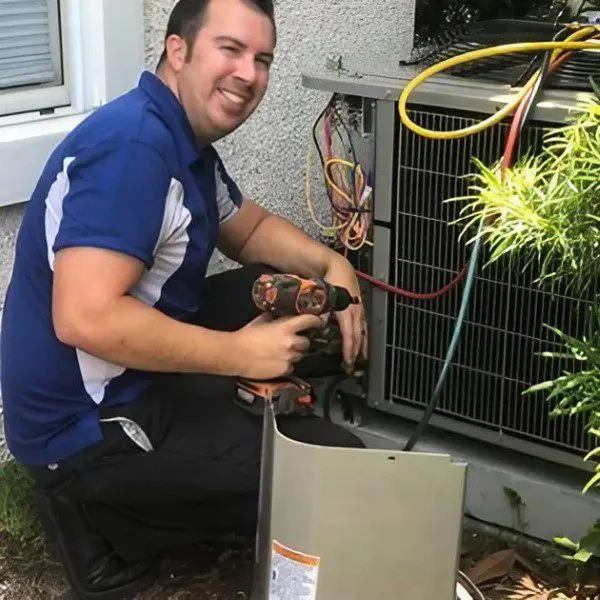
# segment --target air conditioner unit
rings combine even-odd
[[[467,319],[446,387],[431,422],[433,426],[554,462],[582,469],[582,457],[592,446],[581,419],[550,419],[550,406],[542,395],[523,395],[525,388],[556,376],[561,368],[569,367],[540,357],[536,354],[556,347],[556,338],[543,326],[547,323],[575,336],[584,332],[587,322],[587,304],[558,289],[552,293],[533,284],[534,274],[531,270],[521,273],[505,264],[479,269]],[[305,87],[337,93],[362,105],[364,136],[371,137],[374,166],[374,220],[371,274],[397,287],[424,292],[436,290],[455,279],[471,253],[459,239],[460,229],[449,225],[462,206],[444,200],[468,193],[468,182],[463,176],[473,172],[472,156],[490,166],[502,156],[509,124],[500,124],[477,135],[450,141],[433,141],[414,134],[398,119],[397,98],[417,71],[408,66],[395,78],[366,75],[349,77],[336,73],[303,76]],[[373,289],[371,301],[370,360],[368,402],[372,408],[416,421],[421,418],[439,377],[457,316],[463,287],[459,285],[448,294],[434,301],[412,300]],[[424,127],[439,130],[452,130],[471,125],[496,112],[517,94],[514,88],[494,81],[447,75],[434,78],[417,89],[410,100],[411,118]],[[569,112],[586,93],[573,90],[551,89],[544,96],[523,133],[522,150],[539,148],[545,130],[566,124]]]

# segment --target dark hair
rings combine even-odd
[[[168,23],[164,41],[171,35],[177,35],[185,40],[188,48],[188,55],[185,60],[189,60],[196,37],[203,24],[206,12],[209,4],[212,0],[179,0],[172,10]],[[276,33],[273,0],[243,0],[255,7],[269,18]],[[166,47],[163,51],[158,63],[157,68],[161,65],[166,58]]]

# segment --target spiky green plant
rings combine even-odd
[[[568,125],[545,134],[539,154],[525,156],[503,172],[500,162],[490,167],[475,159],[476,172],[470,176],[470,194],[447,201],[465,204],[454,224],[462,228],[461,237],[471,243],[481,235],[489,250],[488,265],[504,259],[523,265],[523,269],[533,267],[536,274],[534,281],[541,286],[553,288],[558,285],[577,292],[582,296],[590,290],[594,292],[592,328],[583,339],[574,338],[552,327],[548,327],[560,338],[563,348],[561,352],[543,354],[549,359],[574,359],[582,369],[563,373],[554,380],[540,383],[529,389],[526,393],[545,391],[553,406],[551,416],[584,415],[589,433],[600,443],[600,297],[597,292],[600,273],[600,97],[596,96],[575,109]],[[583,491],[600,486],[600,464]],[[600,459],[600,446],[596,448],[585,457],[586,461]],[[484,222],[479,234],[474,229]]]
[[[581,414],[586,420],[588,433],[597,440],[597,445],[600,444],[600,305],[591,306],[593,317],[589,322],[588,334],[579,339],[572,337],[553,327],[548,327],[560,340],[562,347],[560,352],[542,352],[541,356],[552,359],[564,359],[573,360],[581,366],[580,370],[564,373],[556,379],[536,384],[528,389],[525,393],[548,392],[547,400],[553,403],[554,407],[550,413],[551,417],[565,417],[570,418]],[[583,489],[584,494],[594,487],[600,486],[600,464],[598,464],[594,475]],[[596,447],[583,460],[588,461],[600,457],[600,447]]]
[[[462,227],[461,237],[472,235],[467,243],[471,243],[478,237],[473,231],[483,218],[485,225],[480,234],[489,246],[489,265],[505,257],[519,257],[525,267],[533,264],[538,273],[535,282],[541,284],[563,284],[566,288],[575,287],[582,293],[600,276],[600,122],[600,104],[598,100],[592,100],[577,109],[577,117],[565,127],[545,134],[542,151],[534,156],[525,156],[502,175],[500,162],[489,168],[479,160],[473,159],[477,172],[471,175],[470,194],[448,201],[465,203],[455,223]]]

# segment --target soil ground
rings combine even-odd
[[[593,568],[586,574],[579,573],[570,562],[562,560],[554,548],[532,542],[523,537],[468,521],[464,527],[460,569],[472,576],[489,600],[600,600],[600,570]],[[136,600],[248,600],[252,575],[253,542],[237,542],[229,545],[198,547],[164,560],[160,577],[156,584]],[[0,600],[71,600],[71,595],[59,565],[44,546],[24,548],[9,547],[0,540]]]

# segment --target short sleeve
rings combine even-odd
[[[228,173],[220,157],[217,154],[215,164],[215,172],[216,196],[220,223],[223,224],[237,213],[241,206],[244,198],[243,194],[238,186]]]
[[[171,179],[165,162],[153,148],[137,141],[120,144],[106,144],[86,151],[73,159],[67,170],[68,182],[68,192],[63,201],[62,216],[53,247],[54,253],[67,247],[90,246],[118,251],[139,259],[150,269],[155,248],[161,230],[166,201]]]

